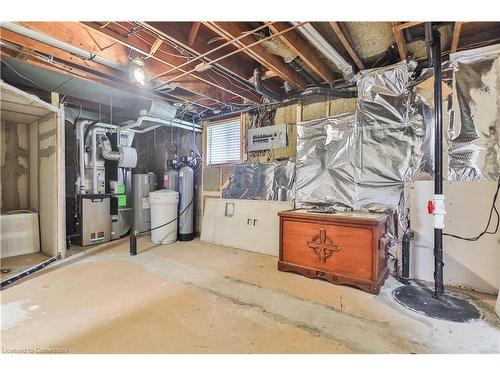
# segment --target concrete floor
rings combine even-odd
[[[128,255],[128,239],[119,240],[70,257],[28,279],[1,292],[2,352],[137,353],[500,353],[500,322],[492,310],[497,297],[469,292],[470,298],[485,312],[482,320],[470,323],[450,323],[424,317],[405,309],[391,299],[391,291],[400,284],[392,278],[388,279],[379,296],[374,296],[350,287],[336,286],[320,280],[312,280],[294,274],[277,272],[275,257],[213,245],[198,241],[161,246],[152,245],[146,236],[139,240],[140,253],[134,257]]]
[[[0,264],[2,272],[0,274],[0,280],[4,280],[20,273],[50,258],[48,255],[42,252],[37,252],[35,253],[27,254],[9,257],[0,259]]]

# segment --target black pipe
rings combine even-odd
[[[302,92],[298,94],[293,95],[288,99],[301,99],[305,97],[314,96],[325,96],[339,98],[357,98],[357,91],[353,90],[343,90],[321,87],[312,87],[306,89]]]
[[[402,242],[402,275],[401,279],[404,284],[409,285],[411,282],[409,274],[410,274],[410,243],[414,236],[414,232],[408,228],[403,235]]]
[[[226,118],[227,116],[250,112],[259,108],[270,107],[276,108],[288,105],[295,101],[303,99],[310,96],[327,96],[331,98],[357,98],[357,90],[351,90],[335,89],[319,87],[313,87],[306,89],[303,93],[295,94],[285,98],[281,102],[258,104],[237,110],[224,113],[213,116],[202,117],[201,120],[212,120],[212,121]]]
[[[130,237],[130,255],[133,256],[137,255],[137,237],[135,234],[131,234]]]
[[[321,83],[313,76],[299,64],[295,61],[298,59],[294,59],[288,63],[293,69],[310,83],[315,85],[319,85]]]
[[[435,148],[434,152],[435,164],[434,171],[435,169],[434,191],[435,195],[443,195],[443,176],[442,145],[443,141],[442,130],[442,89],[441,54],[441,41],[439,31],[434,30],[432,36],[432,52],[434,76],[434,95],[435,117]],[[444,294],[443,271],[444,264],[443,259],[443,228],[434,228],[434,259],[435,257],[434,282],[435,285],[434,296],[439,299]]]
[[[267,88],[262,84],[262,79],[260,70],[259,66],[254,69],[254,74],[253,74],[255,90],[260,94],[274,101],[278,102],[282,100],[282,98]]]

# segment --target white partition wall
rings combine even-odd
[[[50,256],[54,256],[60,253],[64,256],[65,249],[64,198],[63,182],[64,174],[64,151],[62,142],[64,138],[61,111],[56,107],[1,81],[1,106],[2,178],[1,201],[2,225],[1,229],[2,241],[1,257],[30,253],[40,250]],[[23,220],[30,225],[26,230],[13,231],[11,223],[17,220],[11,215],[28,215],[31,220]],[[32,235],[36,230],[37,236]]]

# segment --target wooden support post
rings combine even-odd
[[[455,22],[454,25],[453,34],[451,44],[451,53],[455,53],[457,51],[459,40],[461,29],[463,22]]]
[[[403,34],[402,29],[398,28],[398,27],[402,23],[398,22],[393,22],[393,30],[398,48],[401,60],[405,60],[406,59],[408,54],[407,49],[406,41]]]

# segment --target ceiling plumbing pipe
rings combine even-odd
[[[71,45],[60,41],[56,39],[23,26],[17,24],[12,22],[1,22],[1,28],[2,28],[40,42],[46,44],[74,55],[86,60],[90,60],[116,70],[127,72],[127,67],[116,64],[102,57]]]
[[[276,102],[280,102],[282,99],[281,97],[270,90],[264,86],[263,86],[262,82],[262,78],[261,74],[260,67],[256,67],[254,70],[254,74],[253,74],[255,90],[260,94]]]
[[[326,57],[340,70],[343,75],[346,82],[352,82],[354,77],[354,70],[352,65],[340,54],[336,50],[310,23],[301,24],[298,22],[292,22],[293,25],[298,26],[297,30]]]
[[[296,61],[299,59],[294,59],[287,63],[294,69],[294,70],[302,76],[310,83],[315,85],[319,85],[321,83],[305,69]]]
[[[291,95],[278,102],[261,104],[251,106],[241,109],[211,116],[203,117],[202,120],[217,120],[225,118],[228,116],[250,112],[257,109],[267,107],[280,107],[289,105],[295,101],[303,99],[312,96],[326,96],[332,98],[357,98],[357,91],[353,90],[345,90],[317,87],[311,87],[298,94]]]

